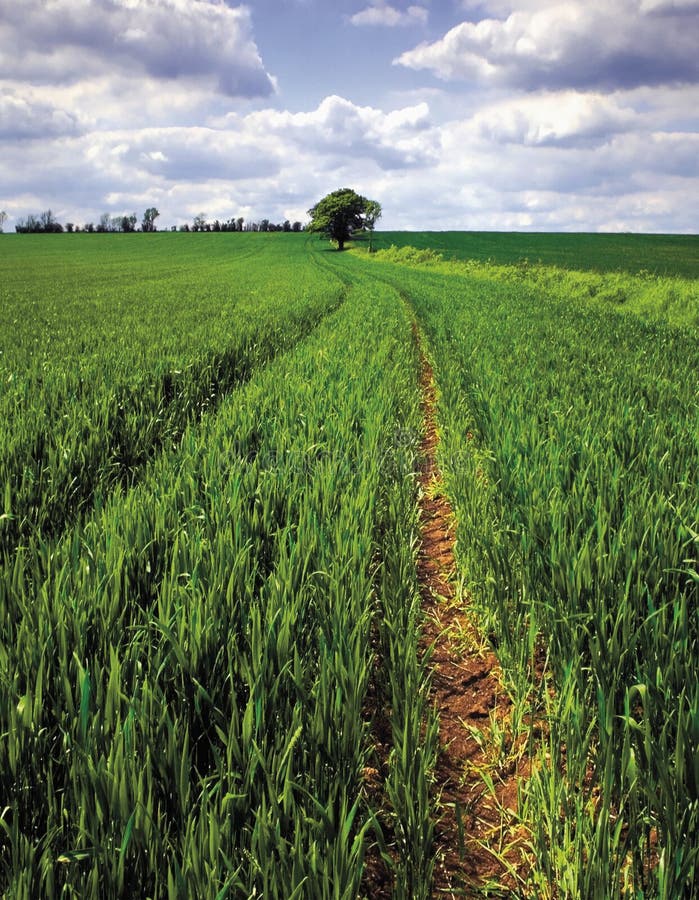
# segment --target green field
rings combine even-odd
[[[697,238],[579,236],[511,235],[444,235],[431,246],[425,234],[406,235],[403,245],[432,247],[457,261],[419,263],[419,254],[336,253],[315,238],[287,234],[24,235],[0,240],[0,893],[12,898],[71,897],[351,898],[362,896],[365,856],[378,843],[397,898],[431,897],[436,791],[437,720],[428,700],[430,665],[419,649],[420,602],[416,565],[419,530],[420,365],[414,322],[432,364],[438,389],[439,459],[455,514],[461,596],[500,654],[517,730],[499,747],[503,772],[518,752],[531,754],[533,775],[521,784],[519,815],[534,865],[517,886],[521,897],[692,897],[699,893],[699,450]],[[374,765],[376,712],[389,717],[381,810],[364,776]],[[560,270],[597,268],[613,275],[562,275]],[[512,265],[524,255],[558,267]]]
[[[699,235],[654,235],[634,234],[499,232],[378,232],[373,240],[377,249],[384,249],[393,244],[399,247],[409,245],[418,248],[428,247],[442,254],[445,259],[472,259],[483,262],[490,260],[498,264],[513,264],[525,259],[565,268],[591,270],[602,272],[623,271],[635,274],[644,270],[657,275],[675,275],[693,278],[699,277]]]

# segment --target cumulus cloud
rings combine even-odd
[[[697,176],[699,172],[699,134],[653,131],[651,122],[642,115],[623,129],[609,135],[603,143],[589,145],[583,140],[564,142],[531,142],[507,140],[495,145],[491,133],[484,133],[482,118],[447,123],[441,130],[442,148],[439,165],[455,184],[462,178],[464,184],[487,185],[504,196],[548,192],[558,197],[562,205],[575,195],[582,204],[585,198],[605,197],[610,204],[642,189],[660,194],[665,189],[678,190],[682,182],[690,206],[699,195]],[[695,215],[683,210],[685,220]]]
[[[186,220],[185,211],[206,209],[209,215],[237,214],[302,219],[311,202],[341,183],[366,184],[365,192],[370,193],[371,180],[407,170],[423,173],[439,159],[439,137],[425,103],[390,111],[354,104],[343,97],[329,96],[311,111],[295,113],[269,108],[243,114],[231,113],[208,126],[180,126],[91,130],[59,140],[31,139],[22,149],[15,140],[0,145],[6,164],[0,172],[0,197],[39,197],[23,214],[50,206],[57,215],[72,221],[93,220],[104,210],[114,214],[155,204],[161,210],[163,223]]]
[[[152,183],[162,184],[184,182],[192,184],[220,180],[233,181],[270,176],[280,170],[275,148],[265,149],[245,135],[236,132],[202,127],[175,127],[171,128],[150,128],[134,131],[96,133],[83,143],[83,158],[89,163],[102,167],[104,172],[110,174],[113,185],[127,184],[133,173]]]
[[[78,135],[49,142],[37,141],[4,145],[0,184],[3,207],[18,217],[50,207],[61,221],[97,221],[101,212],[122,213],[157,205],[163,227],[188,220],[204,209],[208,216],[304,220],[308,206],[339,185],[348,184],[383,203],[385,228],[558,229],[697,230],[699,143],[697,134],[655,130],[652,115],[640,114],[630,123],[621,101],[596,111],[593,97],[589,109],[570,107],[566,121],[552,137],[547,131],[555,103],[565,106],[566,96],[549,97],[550,105],[526,108],[531,131],[518,130],[517,107],[506,101],[477,115],[440,124],[430,121],[429,110],[416,107],[390,112],[354,105],[333,96],[308,113],[290,113],[272,109],[231,117],[214,128],[150,128]],[[407,169],[402,155],[389,165],[393,141],[417,142],[420,152]],[[605,141],[589,145],[581,135],[589,134],[600,116],[613,120]],[[371,135],[362,142],[347,129],[350,121],[366,123]]]
[[[698,0],[573,0],[566,6],[542,0],[470,0],[462,4],[466,21],[437,41],[408,51],[400,62],[460,82],[442,89],[422,76],[395,69],[393,89],[372,78],[371,104],[322,91],[322,79],[308,77],[293,109],[283,109],[284,94],[265,99],[273,87],[253,39],[251,13],[236,0],[27,0],[20,4],[0,0],[0,51],[4,64],[0,89],[0,199],[15,219],[51,207],[61,221],[83,222],[157,205],[162,227],[189,220],[203,209],[210,216],[303,220],[310,204],[343,183],[383,202],[385,228],[554,228],[697,231],[699,224],[699,77],[694,78]],[[397,24],[391,12],[406,17],[410,0],[362,1],[351,6],[372,13],[374,24]],[[344,44],[366,41],[356,30],[337,29]],[[308,75],[294,52],[288,73]],[[309,0],[285,0],[301,16]],[[233,105],[230,98],[257,98],[255,103]],[[412,13],[417,26],[427,13]],[[343,22],[335,9],[326,18]],[[428,3],[412,0],[424,12]]]
[[[592,147],[608,142],[614,134],[630,130],[639,124],[638,116],[629,106],[621,103],[617,98],[597,93],[582,93],[570,91],[520,96],[489,104],[472,117],[477,133],[496,144],[515,143],[527,146]]]
[[[244,6],[232,7],[223,0],[50,0],[21,0],[0,0],[0,50],[5,60],[5,74],[37,83],[72,81],[107,71],[139,73],[160,79],[208,79],[225,95],[246,97],[269,96],[274,90],[274,81],[264,67],[253,37],[249,8]]]
[[[428,17],[428,10],[424,7],[416,5],[409,6],[406,10],[402,11],[387,3],[379,1],[352,15],[349,19],[350,23],[357,26],[384,26],[393,27],[400,26],[423,25],[427,23]]]
[[[476,22],[467,21],[456,26],[435,42],[421,44],[398,57],[395,63],[417,70],[425,68],[444,80],[469,80],[530,90],[567,87],[612,89],[699,81],[699,17],[685,15],[687,4],[669,6],[669,0],[572,0],[568,3],[531,1],[520,4],[504,18],[484,18]]]
[[[57,107],[50,103],[27,96],[21,96],[16,92],[8,90],[0,97],[0,141],[21,141],[40,138],[45,140],[79,133],[82,129],[77,115],[69,111]]]
[[[285,111],[265,110],[250,114],[245,121],[246,128],[251,129],[263,139],[264,135],[273,135],[315,155],[335,157],[351,156],[373,160],[380,168],[389,169],[425,165],[435,158],[435,132],[430,128],[429,107],[424,103],[386,113],[373,107],[359,106],[340,96],[326,97],[312,112],[291,113]]]

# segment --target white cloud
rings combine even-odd
[[[607,142],[614,134],[628,130],[638,124],[638,117],[628,105],[624,105],[616,98],[595,93],[563,92],[519,96],[487,105],[473,117],[473,122],[480,135],[496,144],[515,143],[531,146],[595,146]]]
[[[202,127],[173,127],[169,128],[149,128],[133,131],[96,132],[78,143],[76,147],[86,161],[92,164],[115,189],[122,190],[134,179],[154,185],[165,186],[171,183],[186,183],[193,185],[218,181],[237,181],[274,175],[279,169],[279,148],[275,142],[270,141],[267,149],[249,135],[233,129],[225,130]]]
[[[699,11],[699,0],[588,0],[587,6],[606,10],[613,14],[632,17],[638,14],[655,13],[691,13]],[[504,19],[514,12],[539,11],[554,4],[557,0],[461,0],[459,6],[467,12],[469,20],[475,17]]]
[[[74,135],[84,129],[77,114],[58,107],[27,92],[22,95],[13,90],[6,90],[0,97],[0,141],[21,141],[29,139],[49,139],[61,136]]]
[[[327,97],[313,111],[297,113],[268,109],[222,117],[210,126],[183,126],[96,130],[57,141],[30,140],[22,150],[15,141],[1,147],[7,165],[0,172],[0,196],[39,197],[24,213],[49,206],[72,221],[95,220],[103,210],[115,213],[155,204],[162,212],[162,222],[183,220],[185,211],[206,209],[209,215],[233,215],[244,209],[259,217],[299,218],[315,199],[337,186],[334,181],[355,184],[392,172],[423,171],[439,159],[439,137],[431,123],[426,103],[389,111],[355,105],[340,96]]]
[[[120,72],[138,73],[159,79],[204,79],[228,96],[269,96],[274,90],[274,80],[265,70],[252,34],[250,11],[246,6],[232,7],[222,0],[50,0],[0,0],[0,48],[5,76],[36,83],[75,82],[87,77]]]
[[[390,27],[420,25],[425,25],[428,20],[428,11],[424,6],[412,5],[402,11],[380,0],[349,17],[350,23],[356,26],[386,26]]]
[[[579,88],[629,88],[640,85],[699,82],[699,19],[664,3],[665,14],[661,18],[642,8],[643,0],[586,0],[572,0],[568,3],[531,1],[520,4],[504,18],[484,18],[476,22],[467,21],[456,26],[435,42],[421,44],[397,57],[396,63],[417,70],[426,69],[445,80],[472,80],[527,89],[574,87]]]
[[[556,229],[697,230],[699,135],[661,129],[644,93],[609,97],[566,93],[503,99],[486,105],[474,115],[436,124],[426,102],[392,111],[355,105],[343,97],[328,96],[313,110],[298,113],[269,109],[223,117],[212,127],[161,127],[99,131],[42,141],[6,144],[2,149],[6,164],[0,173],[0,196],[11,198],[1,205],[15,216],[51,207],[62,221],[96,221],[102,212],[121,213],[157,205],[163,226],[188,220],[204,209],[208,216],[305,220],[305,211],[327,192],[347,183],[384,204],[384,228],[537,228]],[[688,97],[682,90],[676,102]]]
[[[331,96],[324,99],[315,111],[299,113],[265,110],[250,114],[245,120],[245,125],[259,135],[260,140],[272,135],[319,157],[328,156],[332,158],[352,156],[362,159],[372,159],[380,168],[390,169],[429,164],[434,158],[436,148],[434,131],[430,127],[429,106],[425,103],[387,113],[375,108],[355,105],[350,101],[337,96]]]
[[[346,184],[383,203],[385,228],[610,228],[699,231],[699,85],[657,84],[668,75],[655,64],[691,72],[696,23],[688,2],[665,0],[574,0],[565,7],[541,0],[475,0],[468,5],[471,21],[401,57],[457,83],[441,86],[421,76],[394,70],[395,82],[382,93],[379,80],[370,106],[344,96],[316,94],[293,110],[282,108],[283,94],[244,103],[230,102],[272,89],[253,39],[251,13],[227,0],[25,0],[21,8],[0,0],[0,52],[7,61],[0,84],[0,205],[15,218],[51,207],[61,221],[97,221],[102,212],[117,214],[158,206],[162,227],[187,220],[205,209],[207,216],[304,220],[307,208],[329,191]],[[224,87],[232,57],[249,81]],[[164,10],[179,24],[176,30],[159,35]],[[344,28],[343,41],[365,43],[364,36]],[[389,5],[372,3],[369,8],[384,16]],[[155,44],[152,59],[145,51],[149,39]],[[679,30],[686,36],[667,49]],[[394,12],[408,7],[393,0]],[[655,45],[646,37],[655,28]]]

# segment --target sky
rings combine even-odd
[[[83,223],[157,207],[160,229],[191,222],[194,217],[307,221],[307,209],[333,189],[349,187],[383,205],[379,229],[699,232],[699,0],[248,0],[0,0],[0,209],[9,214],[4,231],[13,230],[17,219],[51,209],[60,222]]]

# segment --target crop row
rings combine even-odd
[[[518,286],[391,265],[352,261],[353,269],[373,265],[377,277],[399,285],[411,302],[429,340],[440,391],[441,463],[459,523],[457,552],[466,587],[483,610],[485,631],[494,635],[508,672],[520,726],[542,728],[545,738],[521,811],[532,830],[534,858],[531,892],[545,896],[556,888],[562,896],[689,896],[696,892],[699,865],[699,687],[696,676],[699,651],[699,576],[697,572],[699,433],[696,374],[699,369],[699,342],[695,330],[674,328],[619,312],[595,309],[520,281]]]
[[[283,353],[181,434],[177,449],[165,449],[146,466],[137,485],[125,490],[118,484],[104,502],[56,539],[33,532],[0,573],[0,789],[0,890],[12,896],[291,897],[357,897],[373,817],[363,801],[362,774],[370,755],[367,684],[374,667],[371,633],[379,633],[395,740],[388,791],[396,801],[391,834],[380,837],[397,884],[416,885],[415,897],[427,895],[430,868],[429,749],[419,745],[420,723],[411,711],[425,707],[425,679],[415,652],[415,452],[419,422],[415,354],[408,317],[393,291],[366,281],[293,350]],[[406,636],[412,641],[411,660],[401,644]]]
[[[251,266],[246,246],[207,268],[188,270],[186,281],[180,268],[171,272],[169,256],[162,254],[149,261],[137,256],[128,272],[106,282],[99,258],[90,257],[87,271],[83,245],[77,244],[59,261],[54,259],[53,284],[49,281],[52,266],[45,262],[30,278],[6,285],[5,321],[0,359],[0,487],[1,498],[0,547],[7,554],[34,532],[56,537],[84,509],[101,502],[115,483],[132,484],[144,465],[163,446],[176,446],[187,423],[195,421],[260,365],[307,334],[342,299],[343,283],[292,257],[279,258],[270,243]]]

